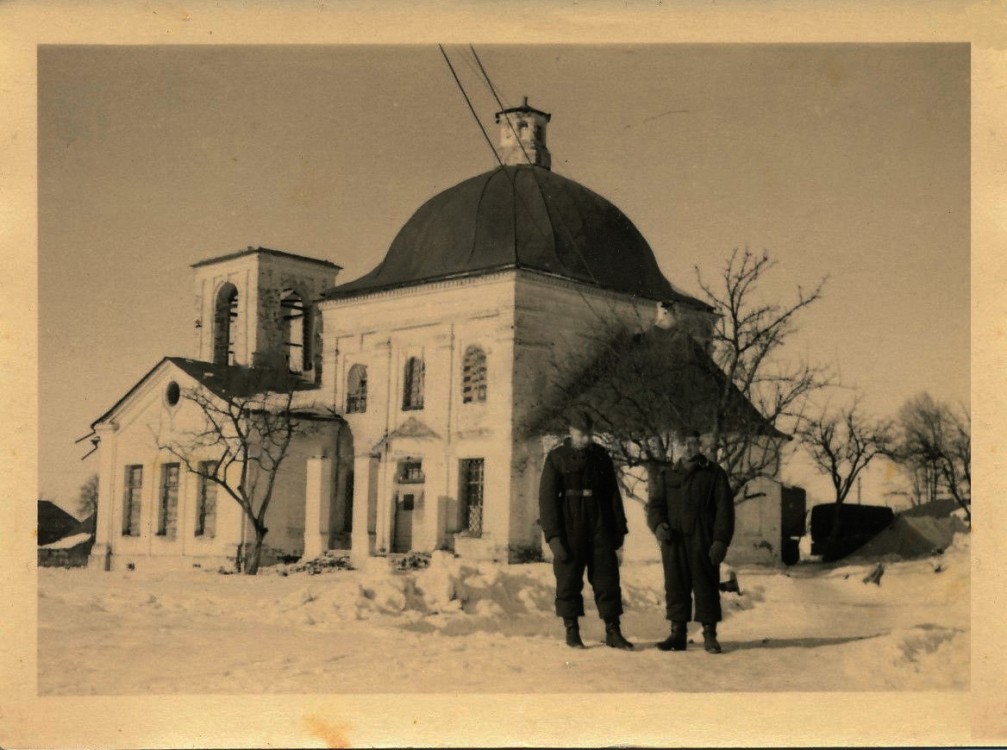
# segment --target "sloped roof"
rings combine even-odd
[[[199,360],[177,357],[167,357],[166,360],[177,366],[212,392],[223,397],[245,397],[267,392],[287,392],[292,389],[296,391],[317,390],[319,386],[293,374],[270,368],[215,364]]]
[[[80,521],[76,527],[71,531],[75,534],[94,534],[96,527],[96,513],[92,513],[84,519]]]
[[[95,426],[108,418],[166,363],[170,363],[184,372],[212,392],[222,397],[248,396],[272,390],[285,392],[289,388],[300,391],[319,390],[319,385],[306,381],[295,375],[266,368],[254,368],[236,365],[222,365],[189,358],[168,356],[162,359],[134,384],[127,392],[99,417],[91,423],[92,431]]]
[[[40,546],[49,544],[65,536],[76,528],[79,522],[76,518],[51,501],[45,500],[38,500],[38,533],[37,542]]]
[[[323,266],[338,272],[342,267],[330,261],[268,248],[249,246],[247,249],[219,256],[201,260],[189,266],[195,268],[241,257],[258,254],[291,259]]]
[[[666,329],[655,326],[642,333],[617,332],[599,354],[555,393],[550,403],[543,404],[536,418],[526,428],[528,434],[539,435],[566,432],[566,416],[573,409],[585,409],[595,417],[598,431],[605,431],[617,420],[621,431],[641,435],[649,434],[655,428],[706,431],[713,422],[715,406],[726,389],[728,401],[725,428],[750,430],[781,438],[790,438],[767,422],[763,416],[728,379],[703,346],[682,325]],[[663,396],[654,400],[655,392]]]
[[[650,246],[630,220],[608,200],[576,182],[534,165],[503,166],[464,181],[427,200],[409,219],[393,241],[383,261],[366,275],[325,292],[322,299],[338,299],[370,292],[509,269],[521,269],[554,275],[656,301],[675,300],[709,311],[706,304],[675,289],[661,272]]]

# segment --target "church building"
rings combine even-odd
[[[268,518],[267,559],[289,559],[350,547],[354,558],[443,547],[470,559],[517,560],[541,548],[536,490],[549,438],[532,430],[561,363],[572,366],[589,361],[600,330],[614,324],[647,331],[659,316],[688,328],[701,343],[709,339],[716,316],[708,305],[680,291],[664,277],[646,240],[622,211],[597,193],[552,171],[547,136],[550,115],[524,104],[498,112],[500,166],[447,189],[423,203],[401,229],[379,265],[357,280],[339,284],[339,266],[332,262],[254,247],[194,264],[196,334],[191,357],[167,357],[92,425],[99,440],[100,494],[95,555],[114,567],[149,563],[214,566],[233,560],[250,535],[238,504],[183,467],[161,446],[165,435],[180,434],[199,419],[183,395],[195,387],[214,391],[232,368],[273,369],[296,379],[295,407],[327,418],[319,429],[296,440],[278,475]]]

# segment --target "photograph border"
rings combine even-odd
[[[1007,274],[1007,203],[1004,199],[1007,67],[1007,16],[996,2],[854,3],[806,6],[784,3],[573,2],[562,5],[530,2],[333,3],[318,2],[252,3],[230,6],[149,2],[52,3],[28,2],[0,6],[0,242],[8,271],[0,312],[4,405],[0,449],[7,486],[0,512],[0,578],[5,595],[0,609],[0,747],[145,747],[621,745],[971,745],[1007,742],[1003,603],[1007,598],[998,543],[1006,527],[996,510],[1004,479],[999,426],[1007,424],[1007,399],[1003,387],[1007,296],[1001,291]],[[972,547],[972,688],[968,692],[499,695],[182,695],[37,697],[37,639],[36,517],[29,498],[37,494],[38,444],[24,437],[38,432],[36,53],[39,44],[271,44],[602,43],[941,42],[972,43],[972,403],[974,408],[975,471],[981,499]]]

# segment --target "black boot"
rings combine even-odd
[[[717,654],[722,652],[722,648],[717,639],[716,623],[703,623],[703,630],[704,647],[707,653]]]
[[[580,635],[578,618],[569,617],[564,619],[564,623],[566,631],[566,645],[572,648],[586,648],[582,640]]]
[[[673,621],[671,624],[671,632],[668,638],[656,645],[658,649],[664,651],[682,651],[686,650],[687,644],[687,626],[686,622],[680,621]]]
[[[625,638],[621,632],[619,619],[615,618],[610,620],[606,620],[606,637],[605,642],[607,646],[620,649],[629,650],[633,649],[634,645]]]

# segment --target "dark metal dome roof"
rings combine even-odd
[[[338,298],[458,276],[475,275],[508,268],[518,268],[551,274],[653,300],[681,300],[708,307],[673,288],[660,270],[649,244],[628,218],[608,200],[581,185],[541,167],[524,165],[501,167],[461,182],[430,199],[415,212],[395,238],[384,260],[368,274],[326,292],[324,298]]]

